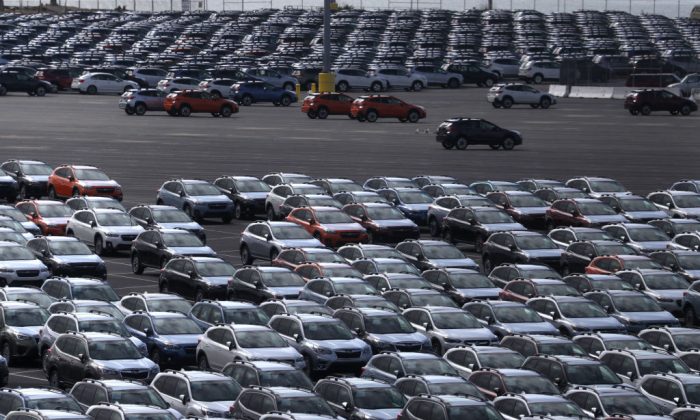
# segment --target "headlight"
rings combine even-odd
[[[100,366],[98,366],[98,370],[100,371],[102,375],[117,375],[120,373],[116,370],[107,368]]]
[[[119,234],[115,233],[106,233],[104,234],[108,237],[119,237]]]
[[[447,343],[451,343],[455,344],[458,343],[462,343],[462,340],[458,339],[450,338],[445,338],[445,342]]]
[[[164,347],[165,350],[176,350],[180,349],[180,346],[175,344],[165,344]]]
[[[312,345],[311,348],[313,351],[319,354],[323,354],[328,355],[333,354],[333,351],[329,349],[316,345]]]
[[[28,335],[17,333],[16,334],[16,339],[20,341],[27,340],[33,339],[32,338],[32,337]]]
[[[8,268],[0,267],[0,273],[12,273],[15,271],[12,269]]]

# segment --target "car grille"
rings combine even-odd
[[[77,270],[90,270],[94,269],[99,265],[96,263],[72,263],[74,264],[69,264],[71,268],[73,268]]]
[[[196,350],[196,346],[191,346],[193,347],[185,347],[184,349],[186,354],[195,354]]]
[[[108,187],[99,187],[95,190],[99,193],[112,193],[114,192],[114,188]]]
[[[338,358],[359,358],[361,354],[361,351],[355,350],[338,350],[337,349],[336,354]]]
[[[39,270],[18,270],[17,272],[17,276],[20,277],[37,277],[39,274]]]
[[[210,209],[218,210],[227,208],[226,207],[226,204],[209,204],[208,207]]]
[[[132,379],[146,379],[148,376],[149,371],[148,370],[136,369],[126,369],[126,370],[121,371],[122,377]]]
[[[136,237],[138,235],[121,235],[122,240],[127,241],[133,241]]]
[[[486,346],[488,346],[492,343],[488,341],[482,341],[484,340],[478,341],[471,341],[467,340],[463,343],[466,345]]]
[[[395,346],[397,351],[404,352],[419,352],[423,346],[419,343],[397,343]]]

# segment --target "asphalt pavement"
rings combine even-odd
[[[230,119],[213,118],[208,114],[196,114],[189,118],[171,117],[161,111],[130,117],[117,108],[118,96],[88,96],[64,93],[38,98],[16,93],[0,98],[0,159],[40,159],[54,166],[63,163],[98,165],[123,186],[126,207],[141,203],[155,203],[156,190],[169,178],[184,177],[212,180],[221,175],[264,175],[271,172],[300,172],[316,177],[350,177],[361,183],[372,175],[411,176],[422,174],[451,175],[466,183],[484,179],[515,180],[526,177],[566,179],[579,175],[608,176],[619,180],[632,191],[642,194],[667,187],[678,179],[699,177],[697,167],[700,120],[696,114],[686,118],[663,113],[633,117],[623,109],[622,100],[562,99],[548,111],[519,105],[511,109],[495,109],[485,100],[486,89],[466,88],[455,90],[430,89],[419,92],[393,92],[397,97],[426,107],[428,118],[414,125],[391,119],[360,123],[339,115],[324,120],[311,120],[299,111],[299,103],[283,109],[266,103],[243,108]],[[495,124],[521,132],[525,143],[512,151],[492,150],[485,146],[471,146],[466,151],[446,150],[434,140],[434,130],[443,119],[456,116],[485,118]],[[157,290],[157,270],[148,270],[142,275],[132,274],[127,253],[108,257],[109,282],[119,294]],[[246,223],[235,221],[226,226],[217,221],[205,223],[209,245],[232,264],[239,265],[238,242]],[[37,360],[11,368],[10,386],[47,385]],[[467,255],[478,260],[477,256],[465,249]]]

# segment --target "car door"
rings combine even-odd
[[[153,267],[160,267],[160,249],[157,244],[163,245],[161,235],[155,231],[141,233],[139,241],[134,241],[134,245],[143,264]]]
[[[189,281],[189,276],[186,272],[186,260],[177,260],[168,264],[165,271],[168,282],[168,288],[170,292],[173,292],[184,296],[186,289],[186,282]]]
[[[70,226],[74,236],[83,242],[91,244],[93,243],[93,239],[91,229],[92,228],[88,222],[93,219],[92,214],[88,211],[79,211],[74,214],[71,220]]]

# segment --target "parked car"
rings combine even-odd
[[[135,274],[142,274],[145,268],[150,268],[163,269],[169,260],[177,256],[186,256],[217,257],[217,254],[209,247],[204,245],[196,235],[188,231],[180,229],[161,229],[159,230],[148,230],[141,233],[131,242],[130,254],[132,270]]]
[[[268,259],[271,261],[277,258],[281,251],[285,248],[318,247],[324,247],[322,243],[297,224],[288,222],[255,222],[247,226],[241,237],[240,244],[240,252],[243,263],[249,265],[256,259]]]
[[[187,90],[194,90],[199,89],[200,80],[194,78],[188,77],[177,77],[173,78],[165,78],[159,81],[156,86],[158,90],[167,94]]]
[[[89,246],[93,247],[94,251],[97,255],[102,256],[108,253],[130,249],[134,240],[144,229],[139,225],[126,213],[119,210],[109,209],[97,209],[95,210],[84,210],[74,213],[66,225],[66,235],[75,237]]]
[[[83,165],[59,165],[54,169],[52,173],[48,178],[48,198],[54,200],[76,196],[106,196],[114,198],[120,201],[123,199],[123,192],[120,184],[119,184],[98,167]]]
[[[130,90],[140,89],[137,82],[122,79],[110,73],[86,73],[72,79],[71,89],[76,90],[80,93],[92,95],[99,94],[121,94]]]
[[[486,68],[480,64],[475,62],[467,62],[461,63],[458,62],[454,63],[449,63],[442,66],[443,71],[460,74],[463,79],[462,83],[469,84],[475,84],[478,86],[483,86],[490,88],[497,82],[500,76],[495,72]]]
[[[200,418],[209,417],[215,418],[227,416],[230,408],[242,391],[241,386],[223,373],[191,370],[190,371],[182,370],[178,371],[170,370],[160,373],[153,381],[152,388],[156,390],[169,406],[177,411],[183,416]],[[176,388],[177,395],[173,392]]]
[[[206,181],[194,179],[184,179],[180,178],[167,181],[161,186],[157,193],[156,204],[173,206],[184,211],[193,220],[198,222],[206,218],[220,218],[225,223],[230,223],[234,216],[233,211],[233,202],[215,186]]]
[[[162,229],[180,229],[188,231],[194,234],[204,243],[206,243],[206,234],[203,227],[199,223],[195,222],[183,211],[173,206],[163,205],[136,205],[129,210],[129,215],[133,218],[135,222],[145,228]]]
[[[630,333],[637,333],[642,330],[651,326],[661,326],[665,325],[678,326],[679,322],[669,311],[665,310],[652,298],[634,290],[606,290],[602,291],[593,291],[585,294],[585,297],[598,304],[609,314],[625,325],[627,329]]]
[[[287,91],[294,91],[295,87],[298,82],[296,77],[282,73],[274,69],[268,68],[253,67],[245,70],[245,74],[256,80],[259,80],[278,88],[281,88]]]
[[[0,167],[11,177],[18,183],[19,195],[20,199],[40,198],[47,194],[47,186],[48,178],[54,169],[44,162],[40,161],[26,160],[16,160],[12,159],[4,162]]]
[[[501,148],[505,150],[512,150],[514,147],[523,143],[522,135],[519,132],[502,128],[486,120],[474,118],[452,118],[441,123],[437,130],[436,137],[436,141],[442,144],[444,148],[451,149],[455,147],[460,150],[464,150],[470,145],[487,145],[495,150]]]
[[[28,242],[26,246],[43,263],[48,267],[52,275],[57,276],[83,276],[106,279],[107,277],[107,270],[105,262],[98,256],[92,253],[88,247],[77,238],[54,236],[34,238]]]
[[[436,86],[454,89],[459,88],[462,84],[464,79],[461,73],[449,72],[437,66],[427,65],[419,65],[412,68],[411,72],[414,74],[420,75],[425,77],[427,81],[427,86]]]
[[[174,292],[184,297],[199,301],[206,299],[225,299],[227,282],[235,272],[235,267],[219,258],[207,257],[177,257],[171,259],[161,270],[158,283],[160,293]]]
[[[369,90],[373,92],[378,92],[386,90],[388,87],[388,82],[380,76],[373,75],[360,69],[346,68],[340,68],[335,70],[335,85],[338,92],[345,92],[352,89],[356,89]]]
[[[9,92],[24,92],[32,96],[44,97],[46,93],[55,91],[55,89],[51,83],[28,75],[22,72],[6,70],[2,70],[0,73],[0,96],[4,96]]]
[[[673,88],[678,88],[682,96],[687,97],[691,95],[693,89],[697,89],[700,88],[700,74],[696,73],[692,73],[685,76],[680,82],[670,84],[666,87]]]
[[[406,69],[402,67],[398,67],[394,68],[380,68],[371,72],[369,74],[387,81],[387,89],[402,88],[408,90],[419,91],[428,86],[428,81],[426,77],[421,75],[411,73]]]
[[[145,348],[146,353],[153,362],[160,366],[192,366],[196,364],[195,355],[196,347],[203,331],[197,323],[185,314],[174,312],[145,312],[137,311],[125,317],[124,324],[132,335],[134,337],[141,341]]]
[[[521,64],[518,74],[519,78],[528,82],[539,84],[545,81],[558,81],[560,77],[560,65],[558,62],[550,61],[537,61],[533,60]]]

